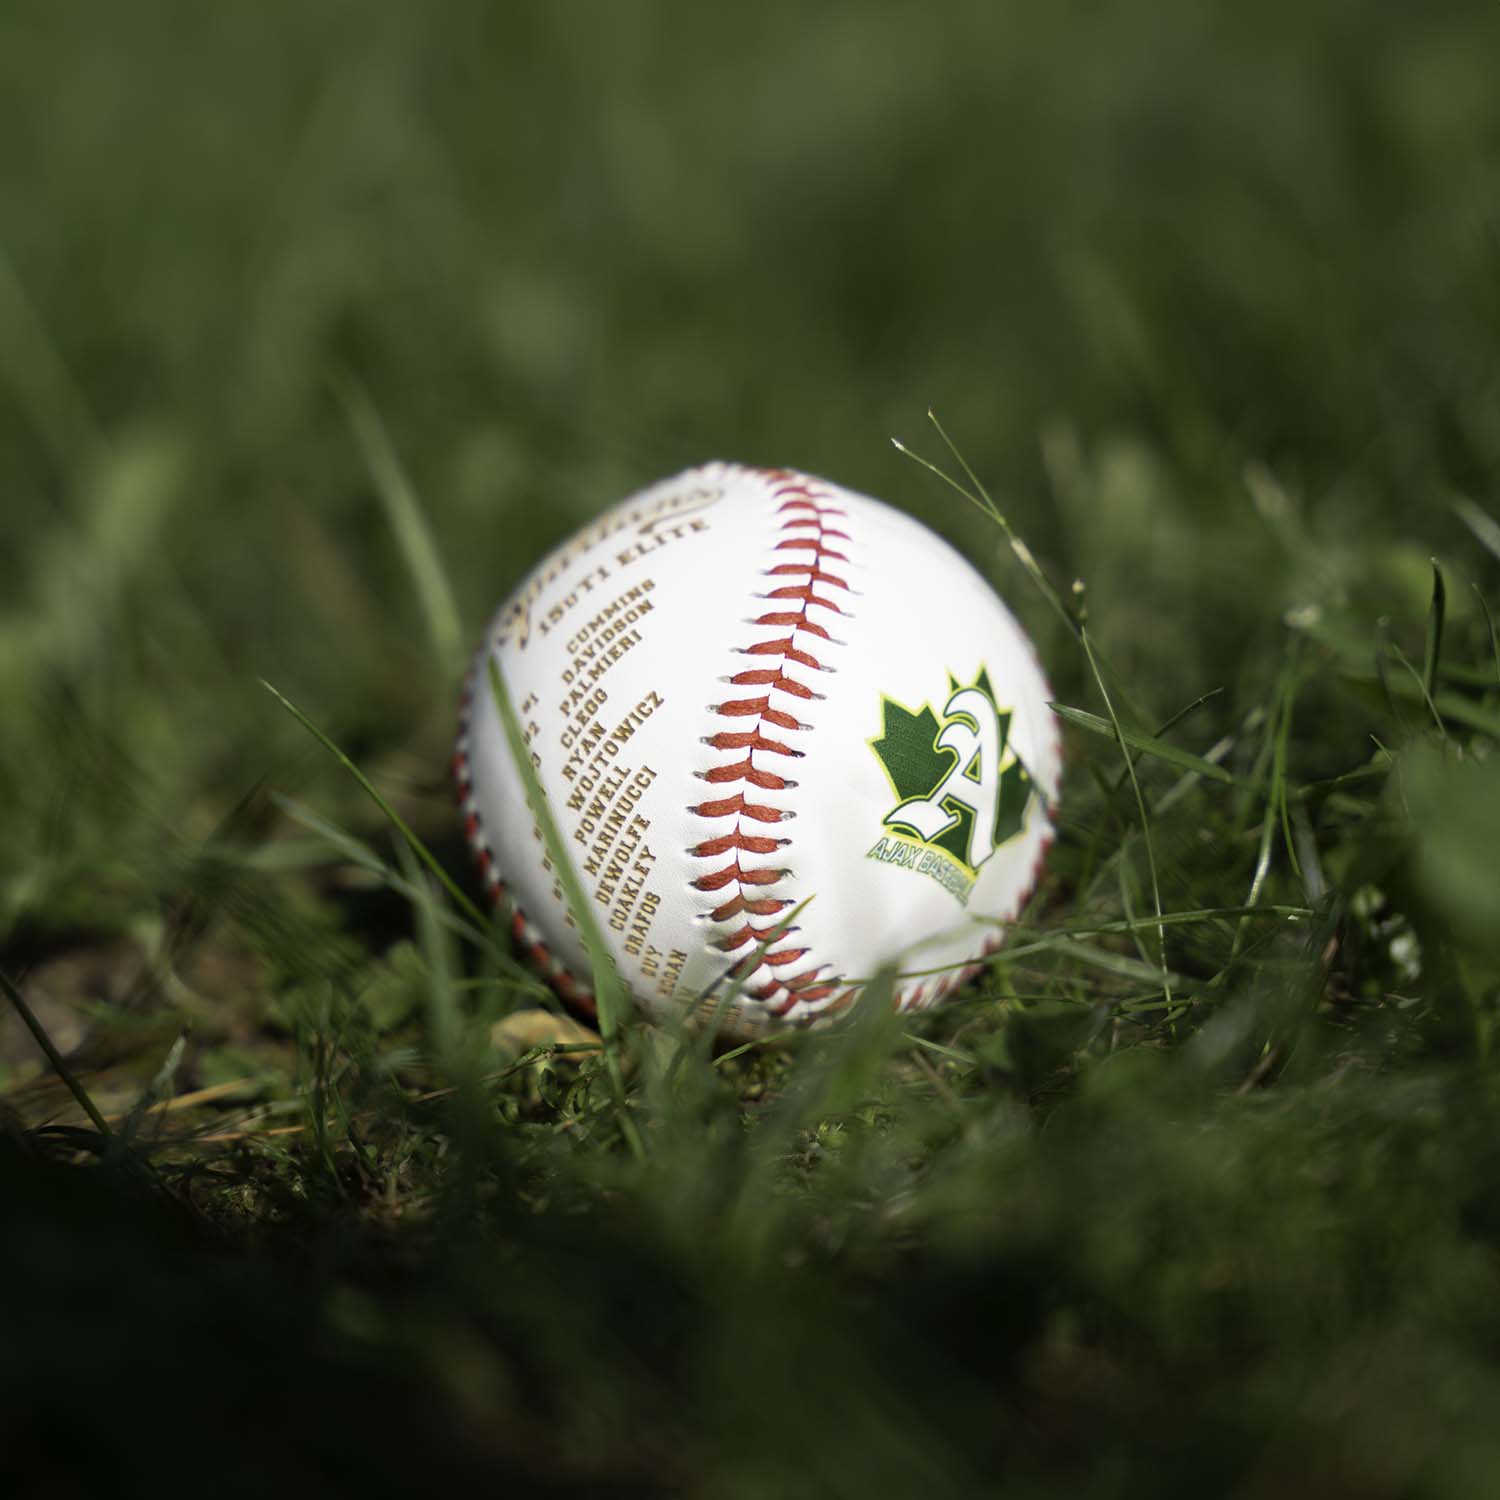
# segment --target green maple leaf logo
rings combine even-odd
[[[1031,777],[1008,743],[1013,712],[1000,710],[986,670],[981,670],[972,687],[983,697],[977,701],[950,672],[948,705],[960,698],[967,708],[948,717],[941,717],[928,702],[915,711],[893,699],[882,695],[883,727],[881,735],[868,742],[880,761],[899,801],[883,820],[884,825],[948,854],[972,876],[988,854],[973,862],[975,808],[966,800],[968,789],[954,784],[953,778],[960,752],[941,742],[950,725],[960,724],[979,729],[974,720],[975,711],[993,714],[999,766],[983,766],[977,749],[959,773],[964,780],[981,787],[987,776],[999,775],[994,800],[993,852],[1021,832],[1033,789]],[[924,838],[920,824],[902,816],[902,808],[928,802],[946,781],[952,790],[939,804],[952,822],[934,837]],[[975,702],[982,701],[986,708],[975,710]],[[978,798],[979,805],[986,805],[989,798]]]
[[[942,726],[929,703],[914,713],[893,699],[883,697],[883,736],[871,742],[900,800],[929,795],[950,770],[956,758],[955,752],[938,748],[936,743]]]

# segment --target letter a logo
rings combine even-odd
[[[1021,832],[1033,790],[1031,778],[1008,743],[1012,712],[999,710],[985,670],[971,686],[962,686],[950,676],[950,690],[940,719],[928,703],[915,713],[889,697],[883,698],[883,733],[870,743],[900,801],[882,820],[884,827],[912,835],[923,844],[947,854],[972,877],[1000,846]]]

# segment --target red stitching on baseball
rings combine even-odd
[[[726,922],[743,912],[756,916],[774,916],[792,904],[789,900],[770,898],[755,900],[747,899],[743,893],[739,893],[711,913],[714,922]]]
[[[804,684],[787,677],[778,668],[750,670],[736,674],[729,679],[731,684],[748,686],[768,684],[808,701],[819,696]]]
[[[804,1003],[808,1003],[823,999],[834,993],[838,987],[836,983],[823,984],[804,987],[794,992],[795,999]]]
[[[832,641],[834,637],[823,627],[805,619],[805,610],[801,612],[769,612],[750,622],[757,625],[775,625],[780,626],[795,625],[798,630],[825,640]]]
[[[767,576],[807,576],[811,582],[820,582],[846,589],[850,586],[836,575],[824,572],[815,564],[780,564],[767,570]],[[819,562],[823,558],[820,551]]]
[[[489,643],[487,637],[474,657],[461,690],[459,740],[450,764],[457,800],[464,815],[465,833],[491,903],[497,910],[507,898],[507,891],[498,871],[476,806],[468,751],[469,721],[481,664],[488,659]],[[518,907],[514,909],[509,923],[514,942],[561,999],[590,1018],[597,1014],[592,990],[576,981]]]
[[[699,877],[691,882],[693,887],[701,891],[715,891],[723,888],[732,880],[744,885],[756,885],[773,884],[791,873],[785,869],[771,867],[743,868],[737,860],[731,864],[711,874]]]
[[[788,637],[764,641],[742,649],[742,654],[757,655],[774,655],[783,657],[800,665],[821,671],[822,667],[818,659],[807,652],[797,649],[794,644],[794,637]]]
[[[784,522],[782,529],[788,531],[802,527],[811,527],[818,530],[823,538],[842,541],[849,541],[849,533],[827,526],[816,515],[811,517],[791,517]],[[777,545],[780,548],[802,545],[794,540],[789,540]],[[844,514],[830,510],[824,511],[824,515]]]
[[[794,816],[791,812],[768,805],[747,802],[742,794],[737,793],[731,797],[704,802],[691,809],[700,817],[711,818],[731,816],[746,817],[758,822],[779,822]]]
[[[798,599],[803,601],[804,608],[814,605],[831,610],[837,614],[844,615],[848,613],[834,601],[822,598],[813,593],[809,586],[783,586],[771,591],[762,597],[769,599]]]
[[[787,669],[791,667],[821,672],[835,670],[806,646],[809,641],[837,644],[827,628],[809,618],[814,607],[840,615],[849,613],[815,587],[853,592],[845,579],[827,566],[849,560],[830,543],[849,541],[848,533],[829,524],[847,514],[832,504],[829,492],[817,482],[776,470],[764,473],[772,491],[783,536],[771,545],[773,554],[802,554],[767,567],[766,576],[800,581],[780,584],[763,597],[783,605],[762,613],[750,623],[779,633],[738,648],[741,655],[778,658],[780,666],[744,670],[728,678],[732,686],[764,688],[763,694],[713,704],[711,711],[725,717],[755,719],[752,731],[720,732],[704,741],[718,752],[744,752],[700,774],[711,783],[742,782],[765,791],[779,791],[795,784],[755,764],[756,753],[798,757],[805,753],[762,732],[767,726],[796,735],[812,727],[772,700],[807,702],[821,696]],[[740,854],[768,854],[790,841],[761,838],[744,832],[744,824],[778,821],[792,815],[767,803],[752,803],[740,795],[701,803],[691,810],[705,818],[735,816],[734,833],[702,841],[691,853],[704,859],[731,853],[732,861],[690,882],[699,891],[723,891],[728,898],[708,914],[716,924],[744,914],[747,920],[735,931],[717,940],[719,950],[730,953],[765,943],[775,930],[775,918],[792,904],[789,900],[754,894],[786,878],[791,871],[779,866],[744,866]],[[741,980],[764,968],[771,971],[772,981],[750,992],[780,1016],[798,1003],[825,999],[837,989],[837,982],[816,983],[822,967],[783,977],[778,973],[807,956],[807,946],[785,946],[747,957],[734,971]]]
[[[754,767],[748,757],[745,761],[713,768],[700,774],[707,781],[717,783],[744,780],[758,787],[768,790],[784,790],[791,784],[787,779]]]
[[[739,972],[746,974],[753,973],[763,965],[775,968],[786,965],[804,956],[809,950],[806,946],[793,949],[773,949],[748,960]],[[764,942],[770,929],[759,928],[747,921],[741,928],[717,941],[716,945],[721,951],[732,953],[748,946]]]
[[[794,749],[782,742],[768,739],[757,731],[747,732],[721,732],[703,741],[716,749],[726,750],[737,749],[757,749],[786,756],[800,758],[805,752]]]
[[[819,538],[808,537],[790,538],[777,544],[775,550],[813,549],[819,553],[822,559],[847,562],[848,558],[844,555],[827,549],[822,546],[821,537],[827,533],[821,533]]]
[[[769,695],[749,700],[734,700],[711,707],[712,711],[728,716],[744,716],[755,715],[763,722],[772,724],[779,728],[791,730],[802,730],[810,727],[789,714],[769,707]]]

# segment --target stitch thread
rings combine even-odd
[[[464,815],[465,834],[492,906],[498,910],[509,895],[486,838],[473,785],[469,749],[469,721],[480,663],[488,657],[490,643],[487,635],[465,678],[460,699],[460,731],[450,766],[458,804]],[[517,905],[512,912],[510,927],[513,940],[562,1000],[591,1018],[598,1014],[591,989],[578,982]]]
[[[725,731],[704,738],[704,743],[725,754],[745,752],[698,774],[710,784],[743,783],[764,793],[794,788],[796,782],[754,761],[756,756],[801,757],[805,752],[763,732],[766,727],[796,735],[812,729],[792,712],[792,705],[823,697],[788,668],[828,673],[836,669],[806,647],[805,641],[839,644],[825,625],[811,616],[814,609],[842,617],[850,614],[828,591],[852,592],[846,579],[829,567],[849,560],[834,544],[848,542],[849,534],[831,523],[846,519],[827,488],[786,470],[761,471],[777,504],[782,537],[772,545],[773,555],[795,554],[768,566],[765,576],[779,582],[761,597],[774,606],[746,622],[777,633],[736,649],[736,655],[776,659],[776,665],[746,669],[725,679],[731,686],[765,691],[711,705],[709,711],[729,719],[754,718],[756,727],[748,731]],[[715,925],[746,919],[715,942],[717,949],[731,955],[764,944],[776,930],[777,920],[794,902],[765,892],[791,875],[789,867],[743,864],[741,854],[769,854],[792,841],[757,838],[745,825],[786,821],[796,814],[767,801],[752,802],[741,792],[701,802],[689,810],[708,820],[734,816],[734,831],[705,839],[688,852],[699,859],[732,855],[729,861],[690,882],[698,891],[727,897],[706,914]],[[820,978],[825,964],[782,976],[808,954],[809,948],[788,941],[796,928],[787,928],[768,951],[748,954],[732,972],[743,981],[765,968],[773,977],[748,992],[775,1014],[834,995],[839,983]]]

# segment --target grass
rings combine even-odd
[[[535,1495],[1464,1497],[1494,1488],[1500,1333],[1500,649],[1500,399],[1493,193],[1495,19],[1481,6],[1220,8],[1176,0],[1138,11],[766,6],[732,22],[701,8],[538,7],[259,6],[254,23],[171,0],[130,7],[15,7],[0,25],[0,559],[0,1223],[0,1490],[24,1496],[88,1490],[339,1494],[501,1484]],[[545,548],[629,488],[711,455],[797,465],[880,495],[925,518],[987,572],[1033,634],[1053,682],[1069,748],[1058,839],[1041,889],[980,981],[939,1012],[897,1019],[874,998],[843,1031],[721,1051],[620,1015],[601,1047],[515,959],[469,865],[445,775],[465,645]]]

